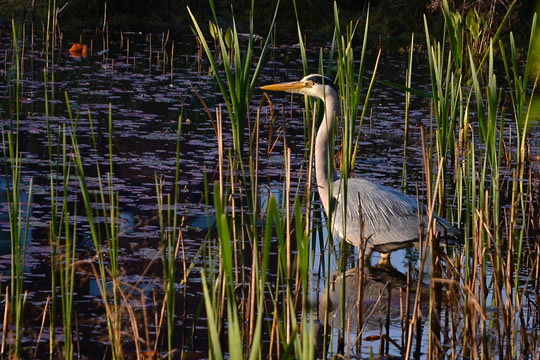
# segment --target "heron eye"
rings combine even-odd
[[[314,86],[314,82],[310,80],[308,80],[305,85],[308,87],[310,87],[310,88]]]

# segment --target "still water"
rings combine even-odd
[[[45,105],[45,92],[48,98],[51,141],[54,149],[62,143],[62,128],[70,126],[66,100],[78,119],[77,136],[85,163],[88,184],[92,192],[98,188],[96,163],[100,164],[102,180],[107,178],[109,157],[108,122],[110,111],[113,126],[114,185],[119,197],[120,245],[120,281],[138,289],[133,301],[137,307],[145,307],[151,313],[147,328],[151,338],[157,333],[152,298],[163,294],[159,224],[155,177],[164,179],[164,193],[172,193],[175,176],[176,131],[179,117],[183,118],[180,151],[180,213],[183,218],[183,259],[188,263],[199,263],[201,245],[205,242],[213,211],[206,206],[204,195],[205,176],[211,184],[217,177],[218,156],[216,134],[205,108],[215,117],[216,107],[223,101],[205,60],[201,58],[196,45],[190,37],[176,36],[173,66],[163,58],[170,55],[170,41],[165,47],[167,54],[160,49],[161,34],[113,33],[107,50],[93,46],[84,58],[69,55],[67,44],[56,50],[46,86],[44,81],[45,53],[38,36],[24,39],[24,71],[21,76],[20,149],[23,156],[23,188],[27,189],[31,178],[33,185],[30,214],[23,206],[23,216],[30,216],[24,286],[28,291],[23,344],[30,347],[35,345],[46,300],[51,295],[49,228],[51,217],[50,172]],[[403,158],[404,112],[404,93],[376,83],[371,97],[369,115],[362,128],[355,174],[377,183],[396,188],[401,188],[403,163],[407,166],[405,191],[414,195],[422,181],[420,127],[424,126],[428,134],[432,125],[428,101],[413,96],[410,113],[411,129],[407,156]],[[303,98],[271,95],[277,122],[270,135],[269,107],[264,105],[260,137],[260,158],[259,179],[266,189],[261,200],[264,205],[269,194],[274,194],[280,203],[285,176],[283,161],[283,133],[292,152],[292,173],[305,174],[306,135],[302,118]],[[93,258],[93,246],[77,180],[68,182],[71,216],[78,225],[77,256],[81,261],[77,268],[74,307],[77,319],[76,353],[91,359],[97,348],[101,354],[107,351],[106,324],[100,293],[87,261]],[[177,284],[177,345],[189,358],[206,358],[208,349],[206,322],[200,315],[202,294],[199,271],[196,266],[190,274],[188,284]],[[261,74],[259,85],[302,78],[302,68],[298,47],[292,43],[273,46],[270,57]],[[392,255],[392,263],[397,269],[383,269],[371,275],[365,289],[366,307],[374,305],[387,288],[387,278],[398,282],[395,289],[405,284],[408,267],[417,267],[417,251],[409,248]],[[337,263],[333,260],[330,274],[319,271],[326,255],[319,251],[313,255],[313,302],[316,309],[326,302],[325,289],[330,279],[332,289],[338,289],[343,276],[336,273]],[[6,181],[3,176],[0,180],[0,267],[3,288],[8,282],[10,269],[10,234],[5,193]],[[404,83],[407,54],[395,51],[383,53],[377,78]],[[10,58],[6,55],[2,63],[0,89],[2,126],[7,129],[10,93],[7,84],[14,81]],[[399,289],[390,300],[390,337],[401,343]],[[430,89],[429,76],[423,56],[419,55],[414,67],[413,88]],[[317,60],[320,47],[327,51],[329,44],[326,39],[310,42],[308,58]],[[380,334],[379,309],[365,327],[364,336]],[[11,44],[10,28],[1,31],[0,54],[8,54]],[[346,255],[348,274],[354,273],[357,254],[351,247]],[[362,355],[379,352],[379,342],[363,341]],[[225,149],[233,147],[228,118],[224,115]],[[46,325],[39,345],[47,350],[49,333]],[[261,101],[261,92],[257,90],[252,104],[254,112]],[[335,321],[330,325],[340,328],[338,308],[331,316]],[[291,188],[297,189],[302,176],[292,178]],[[389,354],[400,356],[398,348],[390,343]],[[350,276],[347,287],[356,289],[355,276]],[[425,355],[427,338],[424,333],[420,349]],[[356,318],[354,307],[346,310],[351,320]],[[98,152],[92,151],[92,136],[96,138]],[[374,59],[377,54],[368,52],[368,58]],[[298,194],[305,192],[301,181]],[[317,67],[313,61],[309,67],[314,71]],[[28,201],[25,189],[22,202]],[[61,330],[57,330],[57,340],[61,338]],[[336,300],[331,290],[330,302]],[[150,37],[154,46],[150,52]],[[324,221],[314,225],[324,227]]]

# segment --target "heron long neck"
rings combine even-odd
[[[329,200],[332,195],[330,185],[338,178],[334,166],[333,155],[331,149],[332,143],[331,138],[333,130],[335,115],[339,109],[339,105],[337,95],[333,91],[327,94],[324,100],[325,108],[325,112],[323,120],[318,130],[315,145],[315,160],[317,184],[320,197],[326,212],[328,214],[330,209],[329,204]]]

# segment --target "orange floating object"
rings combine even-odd
[[[375,341],[380,340],[380,336],[376,335],[370,335],[366,337],[363,339],[366,341]]]
[[[80,43],[73,44],[69,51],[72,52],[82,52],[84,45]]]
[[[83,44],[79,43],[73,44],[69,51],[70,55],[74,57],[86,57],[87,53],[87,46]]]

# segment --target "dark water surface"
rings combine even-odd
[[[152,342],[156,332],[154,316],[160,312],[151,297],[162,298],[162,271],[156,188],[156,176],[164,178],[164,194],[173,193],[177,122],[183,111],[180,163],[180,213],[183,217],[184,260],[188,263],[200,261],[200,249],[206,238],[209,222],[204,196],[204,174],[211,184],[217,176],[217,145],[216,134],[200,98],[204,100],[215,119],[215,108],[223,100],[209,70],[207,62],[200,59],[192,37],[175,36],[174,70],[171,77],[170,63],[163,65],[160,34],[152,34],[152,58],[149,62],[149,34],[123,33],[124,43],[120,49],[120,34],[111,34],[110,49],[100,55],[96,45],[85,59],[69,56],[66,42],[56,54],[48,76],[54,71],[54,83],[47,83],[52,142],[61,145],[61,126],[70,127],[66,104],[66,91],[73,112],[78,116],[77,136],[85,163],[89,186],[93,192],[98,188],[96,161],[100,164],[102,180],[106,182],[108,171],[108,120],[110,107],[113,124],[114,184],[119,196],[120,230],[120,281],[141,288],[150,320],[148,326]],[[36,35],[32,48],[30,36],[25,39],[24,64],[21,85],[20,139],[24,165],[22,184],[25,189],[33,178],[33,192],[24,288],[28,290],[28,306],[25,312],[24,346],[34,347],[40,329],[42,313],[47,297],[51,295],[50,268],[49,223],[51,218],[49,165],[43,71],[46,62],[41,43]],[[402,185],[404,117],[404,93],[376,84],[373,91],[369,114],[363,125],[356,174],[378,183],[396,188]],[[74,308],[76,315],[76,352],[84,358],[102,358],[107,349],[106,321],[100,295],[87,260],[92,260],[94,251],[77,179],[73,178],[68,184],[71,213],[78,225],[77,256],[81,261],[77,268]],[[206,318],[199,317],[202,295],[198,266],[190,272],[188,285],[177,285],[177,345],[191,358],[208,357]],[[301,172],[302,176],[293,176],[291,188],[296,189],[300,180],[300,194],[304,192],[306,139],[302,119],[303,97],[274,93],[272,97],[276,118],[271,143],[286,129],[287,142],[292,150],[293,174]],[[414,195],[422,177],[420,126],[424,125],[428,139],[430,130],[429,102],[413,96],[411,107],[411,133],[407,155],[407,192]],[[279,137],[272,152],[267,153],[270,124],[269,107],[264,106],[260,135],[260,182],[273,193],[281,195],[284,181],[283,137]],[[302,78],[299,50],[294,44],[274,46],[260,77],[259,85]],[[9,281],[10,261],[9,225],[4,191],[6,184],[4,176],[0,180],[0,267],[3,289]],[[385,50],[377,77],[400,83],[404,83],[407,54]],[[14,81],[10,66],[11,35],[10,29],[2,29],[0,41],[1,74],[0,95],[2,104],[9,104],[7,81]],[[430,84],[425,60],[421,54],[414,67],[413,87],[428,89]],[[403,251],[393,256],[393,263],[402,273],[406,272],[410,259],[415,259],[415,250]],[[330,38],[308,44],[308,58],[317,60],[319,47],[328,48]],[[228,117],[224,112],[225,148],[231,149],[232,141]],[[328,277],[315,272],[315,287],[321,291]],[[1,105],[2,127],[8,128],[8,105]],[[93,152],[89,114],[92,119],[99,153]],[[48,350],[48,320],[39,347]],[[254,95],[252,117],[262,97],[258,89]],[[378,351],[378,345],[364,342],[363,352]],[[368,50],[369,68],[377,54]],[[158,348],[167,348],[162,334]],[[353,267],[355,256],[352,251],[349,262]],[[61,341],[61,329],[57,329],[57,339]],[[390,354],[399,355],[398,351],[391,347]],[[315,270],[321,260],[314,258]],[[178,279],[184,275],[180,264]],[[399,332],[400,323],[391,325]],[[127,54],[127,38],[131,47]],[[170,56],[170,38],[167,47]]]

